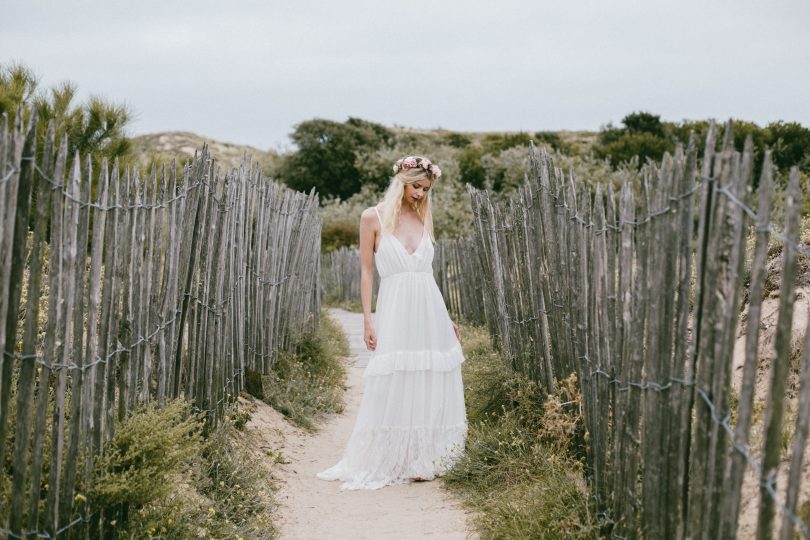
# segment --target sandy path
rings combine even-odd
[[[278,512],[281,538],[286,540],[345,539],[477,539],[468,523],[468,515],[442,486],[441,480],[390,486],[377,490],[340,491],[340,481],[327,482],[316,478],[316,473],[336,463],[340,457],[353,427],[362,394],[363,382],[362,372],[369,357],[362,340],[362,315],[333,308],[329,313],[342,324],[349,338],[352,356],[347,361],[346,411],[327,420],[316,434],[312,435],[292,426],[261,407],[263,414],[254,415],[250,428],[262,432],[262,438],[280,451],[289,463],[274,467],[284,484],[276,496],[282,506]]]

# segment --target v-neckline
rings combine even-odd
[[[423,231],[419,243],[413,252],[409,252],[405,246],[401,241],[401,240],[394,235],[393,232],[389,235],[394,238],[408,256],[412,256],[416,254],[416,253],[421,247],[424,241],[425,233],[425,228],[423,223]]]
[[[409,252],[402,242],[391,232],[389,235],[394,238],[399,245],[408,256],[414,256],[421,247],[424,241],[426,230],[424,222],[423,224],[423,229],[419,243],[413,252]],[[382,219],[380,215],[379,210],[376,205],[374,208],[376,214],[382,227]]]

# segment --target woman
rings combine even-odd
[[[341,489],[375,489],[388,485],[432,479],[444,472],[458,457],[463,449],[467,428],[460,364],[464,361],[458,329],[449,316],[432,271],[434,248],[430,192],[441,174],[440,168],[422,156],[409,156],[394,163],[394,175],[381,203],[362,212],[360,224],[361,300],[365,320],[364,341],[372,354],[364,373],[365,388],[355,425],[341,460],[334,466],[317,474],[323,480],[342,480]],[[375,313],[370,315],[374,263],[381,277]]]

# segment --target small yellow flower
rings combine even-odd
[[[83,503],[87,501],[86,497],[83,495],[79,493],[80,494],[76,494],[74,498],[75,502],[81,502]]]

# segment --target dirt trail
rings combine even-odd
[[[277,512],[281,538],[285,540],[306,540],[415,539],[422,538],[458,540],[478,538],[468,523],[469,516],[442,486],[441,480],[390,486],[377,490],[340,491],[340,481],[329,482],[318,479],[315,474],[338,462],[353,427],[363,390],[363,370],[369,357],[362,340],[362,315],[333,308],[329,313],[343,325],[349,339],[351,355],[347,360],[346,411],[327,420],[314,435],[293,426],[269,406],[260,404],[248,426],[263,442],[265,449],[282,455],[287,462],[273,468],[284,484],[276,496],[282,506]]]

